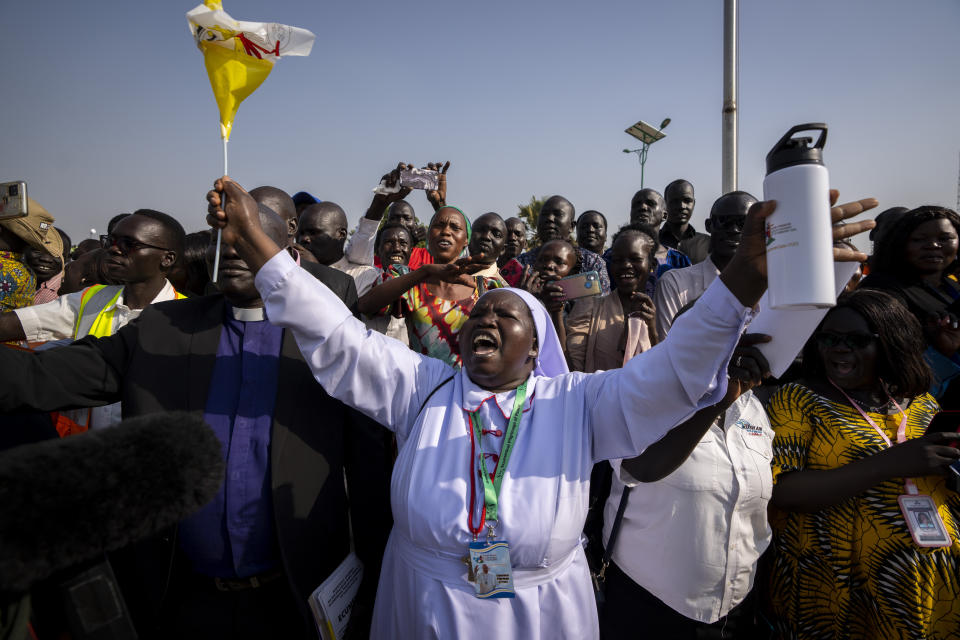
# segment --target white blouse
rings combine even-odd
[[[580,538],[588,503],[590,473],[595,461],[635,456],[699,409],[717,403],[725,393],[727,364],[749,313],[721,283],[707,291],[692,311],[679,318],[668,340],[630,361],[624,368],[595,374],[572,373],[550,378],[531,376],[528,382],[528,405],[501,489],[497,537],[509,541],[517,594],[514,599],[478,600],[461,561],[472,538],[466,517],[470,502],[470,436],[466,412],[483,406],[488,428],[504,430],[515,392],[494,397],[473,383],[467,374],[364,327],[325,286],[280,252],[259,271],[256,278],[271,323],[291,329],[308,364],[325,391],[395,431],[400,449],[390,485],[394,526],[384,559],[371,634],[373,638],[415,637],[486,638],[492,631],[500,638],[592,638],[598,635],[596,609]]]
[[[771,469],[773,430],[762,404],[748,391],[725,411],[723,427],[716,420],[688,457],[675,471],[657,482],[639,483],[616,461],[611,462],[615,470],[610,495],[604,509],[604,542],[608,541],[625,485],[632,487],[612,555],[613,561],[634,581],[671,608],[689,618],[708,623],[715,622],[743,601],[752,588],[760,555],[768,548],[772,536],[766,514],[773,486]]]

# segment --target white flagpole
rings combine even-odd
[[[217,283],[221,248],[221,243],[222,229],[218,228],[217,233],[217,238],[215,255],[212,278],[213,284]],[[228,170],[228,138],[223,137],[223,176],[229,175]],[[225,209],[225,193],[221,191],[221,209]]]

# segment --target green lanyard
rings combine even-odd
[[[484,487],[485,519],[492,521],[498,521],[498,498],[501,488],[502,481],[515,443],[526,397],[526,381],[517,388],[513,407],[507,427],[499,459],[495,469],[494,480],[490,479],[481,445],[482,422],[478,412],[468,412],[477,446],[480,451],[480,461],[481,475]],[[484,525],[481,521],[480,528]]]

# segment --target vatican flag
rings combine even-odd
[[[224,11],[220,0],[207,0],[186,14],[190,28],[198,47],[203,52],[205,65],[220,114],[221,137],[225,140],[229,139],[235,115],[241,102],[260,86],[270,73],[277,59],[286,55],[309,56],[315,36],[308,30],[275,23],[248,22],[235,20]]]

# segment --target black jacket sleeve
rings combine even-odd
[[[0,411],[6,412],[27,409],[54,411],[68,408],[102,406],[120,400],[123,376],[133,347],[137,340],[138,323],[134,321],[111,336],[103,338],[88,337],[66,346],[53,348],[39,353],[32,353],[9,348],[0,348]]]

